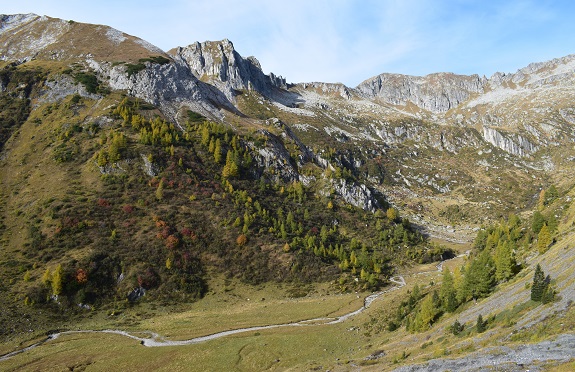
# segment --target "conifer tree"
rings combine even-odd
[[[534,234],[538,234],[543,226],[545,222],[545,218],[543,216],[539,211],[535,211],[533,215],[532,226],[532,230]]]
[[[225,164],[222,172],[222,176],[225,178],[234,178],[239,176],[239,167],[234,155],[232,151],[228,151],[226,155],[226,164]]]
[[[466,269],[463,284],[461,288],[460,296],[462,300],[468,300],[472,298],[476,299],[485,297],[489,295],[495,284],[495,265],[488,251],[485,250],[476,258],[471,261]]]
[[[41,280],[44,285],[48,286],[50,283],[52,279],[52,275],[50,269],[48,268],[47,267],[43,274]]]
[[[389,221],[395,221],[399,218],[399,214],[398,210],[392,207],[391,207],[387,209],[386,214],[387,217]]]
[[[485,331],[486,329],[486,323],[483,319],[481,314],[479,314],[477,319],[476,326],[476,331],[479,333],[481,333]]]
[[[545,277],[545,275],[539,264],[536,267],[533,279],[531,290],[531,300],[536,301],[541,301],[543,297],[545,291],[547,287],[547,283]]]
[[[458,335],[463,331],[464,327],[457,319],[452,325],[450,328],[451,332],[455,335],[457,336]]]
[[[52,275],[52,279],[51,282],[53,295],[57,296],[60,295],[62,290],[63,272],[61,264],[59,264]]]
[[[434,305],[433,296],[428,294],[422,302],[421,301],[421,306],[415,317],[413,324],[413,330],[420,332],[428,330],[434,321],[439,311]]]
[[[443,278],[441,287],[439,295],[441,300],[442,306],[444,311],[450,313],[456,310],[458,305],[456,295],[456,290],[454,284],[454,279],[451,273],[446,266],[443,271]]]
[[[495,271],[496,278],[499,282],[508,280],[513,276],[513,272],[515,264],[510,242],[500,240],[497,246],[494,259],[496,267],[496,273]]]
[[[551,237],[547,224],[544,224],[541,229],[538,235],[538,242],[537,242],[539,253],[542,254],[546,252],[551,242]]]
[[[220,163],[222,159],[222,153],[221,142],[219,138],[218,138],[215,143],[214,154],[214,159],[216,163]]]
[[[557,230],[558,224],[557,220],[554,213],[552,211],[547,218],[547,224],[549,231],[551,234],[555,232]]]
[[[201,142],[204,146],[208,146],[208,145],[210,142],[210,133],[209,128],[205,125],[203,125],[202,130],[202,137]]]
[[[158,200],[162,200],[164,195],[164,189],[163,178],[158,185],[157,189],[156,190],[155,195]]]
[[[211,153],[214,153],[215,147],[215,142],[213,136],[210,140],[208,147],[208,151]]]

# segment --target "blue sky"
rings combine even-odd
[[[245,57],[252,55],[259,60],[265,72],[283,76],[290,82],[342,82],[349,86],[355,86],[366,79],[384,72],[420,75],[436,72],[449,72],[490,76],[496,71],[513,72],[529,63],[543,61],[575,53],[575,1],[517,0],[330,0],[137,0],[101,0],[97,1],[77,0],[0,0],[0,12],[8,14],[29,12],[82,22],[104,24],[144,39],[165,50],[199,41],[228,39],[233,42],[237,51]]]

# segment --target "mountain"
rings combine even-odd
[[[337,292],[372,291],[389,285],[392,275],[414,272],[420,265],[445,260],[471,249],[469,263],[488,251],[500,265],[502,245],[510,246],[517,261],[512,277],[499,275],[495,282],[523,299],[533,263],[542,262],[564,294],[574,273],[558,269],[558,261],[571,261],[571,251],[562,252],[572,237],[573,161],[575,157],[575,55],[532,64],[513,73],[497,73],[490,77],[437,73],[421,77],[386,73],[367,79],[356,87],[321,82],[289,83],[284,77],[264,73],[256,57],[241,57],[230,40],[198,42],[165,52],[143,40],[109,27],[28,14],[0,16],[0,154],[2,303],[8,304],[0,312],[3,340],[21,339],[28,329],[69,328],[69,320],[88,321],[87,309],[112,315],[139,306],[167,306],[205,301],[221,287],[226,294],[236,285],[248,285],[256,292],[272,282],[288,297],[301,297],[325,287]],[[426,296],[411,297],[412,308],[395,323],[386,315],[372,321],[369,327],[392,328],[411,321],[437,284],[423,284]],[[467,322],[481,309],[502,308],[500,291],[475,308],[471,299],[463,296],[460,306]],[[544,224],[558,244],[539,247],[539,234]],[[515,309],[525,319],[538,319],[531,305]],[[551,305],[559,312],[568,308],[566,297]],[[415,346],[419,336],[401,338]],[[399,297],[388,305],[394,308],[403,302]],[[454,321],[446,312],[442,322]]]

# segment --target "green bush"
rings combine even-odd
[[[146,67],[143,63],[139,63],[137,64],[126,64],[128,77],[131,77],[132,75],[137,73],[145,69]]]
[[[75,74],[74,79],[77,83],[81,83],[86,89],[89,93],[93,93],[93,94],[97,93],[97,92],[99,85],[97,77],[92,73],[88,73],[80,72],[80,73]]]

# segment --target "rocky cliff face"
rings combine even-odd
[[[277,77],[273,74],[265,75],[262,70],[258,60],[254,57],[243,58],[236,52],[232,43],[228,39],[217,42],[208,41],[201,43],[197,42],[186,47],[179,47],[170,51],[174,58],[186,64],[197,78],[214,85],[225,94],[229,100],[233,100],[236,94],[234,90],[254,90],[267,97],[272,97],[277,89],[286,89],[286,81],[281,77]]]
[[[174,121],[180,122],[179,112],[183,109],[189,109],[219,121],[223,118],[220,108],[224,108],[230,111],[236,111],[234,107],[221,92],[209,85],[198,80],[185,65],[178,61],[161,65],[146,61],[146,68],[130,76],[126,73],[126,66],[99,62],[91,58],[87,61],[90,67],[100,75],[108,77],[107,82],[112,89],[127,91],[130,95],[137,97],[160,107],[164,114]]]
[[[459,105],[470,98],[472,94],[483,93],[488,80],[475,75],[467,76],[445,73],[438,73],[422,77],[393,74],[383,74],[367,80],[360,84],[356,89],[363,97],[380,99],[384,102],[391,104],[404,106],[411,103],[420,108],[435,113],[443,113]]]

